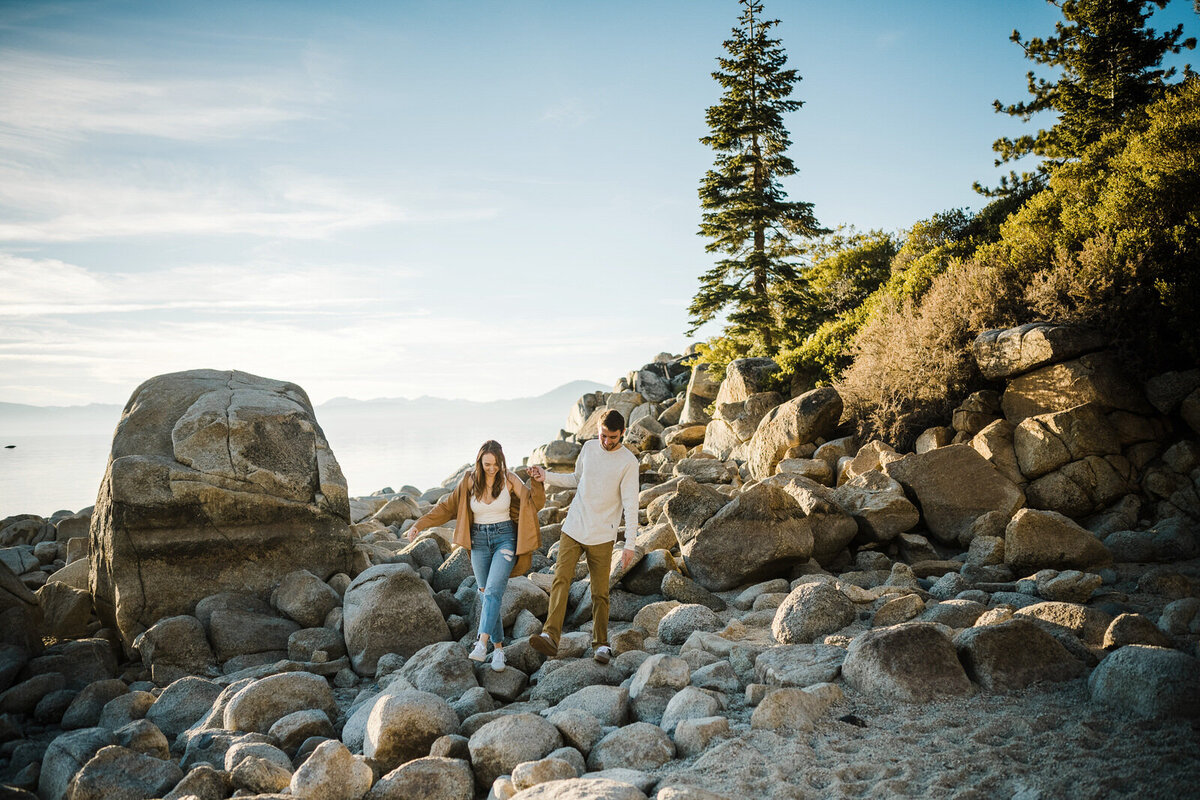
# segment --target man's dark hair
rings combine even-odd
[[[601,424],[607,429],[614,432],[620,431],[621,432],[625,431],[625,420],[622,414],[618,411],[614,409],[609,411],[604,417]]]

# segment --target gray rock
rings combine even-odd
[[[794,644],[811,642],[818,637],[837,631],[853,622],[858,617],[854,604],[847,596],[831,584],[822,582],[802,583],[794,589],[777,609],[772,624],[772,635],[780,644]]]
[[[783,735],[796,734],[812,730],[816,721],[835,703],[843,699],[843,693],[836,685],[824,683],[806,689],[794,688],[782,688],[769,691],[753,712],[751,718],[751,728],[755,730],[773,730]]]
[[[1153,562],[1166,563],[1193,558],[1200,554],[1200,538],[1196,534],[1190,521],[1179,517],[1160,521],[1144,531],[1126,530],[1113,532],[1104,539],[1104,545],[1110,552],[1115,561],[1140,563]]]
[[[712,693],[694,686],[685,686],[676,693],[667,704],[659,724],[662,729],[669,733],[674,732],[678,723],[683,720],[715,716],[722,709],[722,704]]]
[[[1100,610],[1073,603],[1046,601],[1021,607],[1016,611],[1017,615],[1032,619],[1051,633],[1065,631],[1087,643],[1098,647],[1102,644],[1104,635],[1112,621],[1112,616]]]
[[[630,714],[630,690],[623,687],[597,685],[585,687],[569,695],[556,705],[556,709],[563,711],[572,710],[583,711],[606,726],[622,726],[628,722]]]
[[[126,644],[160,618],[188,613],[199,599],[226,588],[265,595],[280,575],[305,568],[320,576],[349,571],[352,550],[346,482],[317,422],[310,401],[299,386],[234,371],[196,370],[155,377],[135,389],[114,435],[111,457],[92,516],[90,570],[96,608],[102,620],[119,631]]]
[[[1013,446],[1021,473],[1028,479],[1034,479],[1058,469],[1071,462],[1091,456],[1115,455],[1121,453],[1121,445],[1117,433],[1096,405],[1083,405],[1071,409],[1028,417],[1019,423],[1013,431]]]
[[[406,762],[428,754],[431,744],[441,736],[459,732],[459,720],[452,708],[441,698],[428,692],[411,690],[388,694],[382,694],[372,703],[368,718],[362,754],[378,762],[385,771],[389,771]]]
[[[549,781],[573,779],[579,776],[579,770],[566,760],[550,756],[539,760],[521,763],[514,768],[512,775],[512,782],[518,792]]]
[[[98,723],[98,727],[104,727],[114,731],[133,721],[144,718],[146,713],[156,700],[155,696],[149,692],[141,691],[130,691],[111,700],[102,709]]]
[[[0,713],[32,715],[39,701],[47,694],[63,690],[67,684],[65,676],[58,672],[50,672],[35,675],[24,681],[13,686],[0,694]]]
[[[681,604],[668,612],[659,623],[657,633],[659,639],[668,644],[675,645],[682,645],[694,631],[716,631],[724,627],[719,618],[708,606],[693,604]]]
[[[543,758],[563,744],[562,737],[555,725],[533,714],[521,713],[493,720],[477,730],[470,738],[469,747],[474,774],[479,785],[488,787],[500,775],[510,774],[518,764]]]
[[[919,454],[912,454],[884,465],[884,472],[903,486],[919,503],[924,521],[933,537],[944,544],[967,544],[973,521],[983,514],[997,510],[1010,515],[1024,505],[1025,497],[1021,490],[1002,474],[986,459],[968,445],[953,445]]]
[[[408,658],[427,645],[450,639],[450,632],[428,585],[407,564],[380,564],[361,572],[346,590],[343,609],[346,645],[355,671],[364,675],[373,675],[380,657],[386,653],[395,652]]]
[[[1068,518],[1056,512],[1022,509],[1013,516],[1005,531],[1005,563],[1018,572],[1029,572],[1045,568],[1058,569],[1084,569],[1112,564],[1112,556],[1102,543],[1089,532]]]
[[[595,745],[588,757],[588,770],[595,771],[616,768],[623,768],[639,770],[650,770],[658,768],[670,761],[675,755],[675,747],[669,736],[660,727],[644,722],[637,722],[611,732]]]
[[[576,749],[586,757],[593,747],[603,736],[602,723],[596,716],[581,708],[564,708],[561,703],[547,718],[560,732],[566,744]],[[618,687],[613,687],[617,692],[627,691]]]
[[[969,677],[986,689],[994,691],[1019,690],[1037,682],[1060,682],[1079,677],[1085,670],[1084,664],[1074,657],[1053,637],[1029,621],[1018,618],[1002,623],[967,629],[956,637],[955,646]]]
[[[927,607],[920,616],[921,621],[929,622],[944,625],[950,628],[961,629],[972,627],[983,613],[987,610],[987,606],[982,603],[966,599],[952,598]]]
[[[290,794],[302,800],[360,800],[373,783],[374,776],[371,767],[363,760],[354,756],[340,741],[331,740],[321,743],[295,771],[290,780]]]
[[[346,656],[344,638],[340,631],[325,627],[302,629],[291,634],[288,641],[288,658],[293,661],[310,662],[321,661],[326,663]]]
[[[61,723],[62,729],[67,730],[95,727],[98,723],[102,709],[111,699],[129,692],[126,682],[114,678],[97,681],[87,685],[75,698],[64,714]]]
[[[286,715],[275,722],[268,731],[268,735],[275,739],[284,752],[294,757],[306,740],[314,737],[329,739],[335,738],[336,734],[331,721],[324,711],[317,709],[306,709]]]
[[[134,639],[133,647],[139,654],[144,665],[151,669],[152,675],[159,682],[165,684],[187,675],[205,676],[216,673],[216,657],[208,641],[204,627],[197,617],[189,615],[178,615],[159,620]]]
[[[148,720],[144,719],[132,722],[114,732],[114,744],[141,754],[164,760],[171,760],[171,755],[167,738],[159,728]]]
[[[620,684],[626,677],[624,673],[612,663],[605,665],[598,664],[591,659],[579,659],[564,664],[549,674],[540,678],[530,693],[530,700],[542,700],[552,705],[556,705],[569,695],[587,686],[598,684],[614,686]]]
[[[307,570],[297,570],[284,576],[279,585],[271,594],[271,604],[277,611],[293,620],[305,628],[320,627],[329,613],[341,603],[341,598],[335,590],[315,575]]]
[[[113,745],[102,748],[85,764],[73,779],[70,796],[74,800],[110,800],[121,797],[160,797],[177,784],[183,777],[183,772],[175,763],[132,751],[126,748]]]
[[[52,740],[43,757],[38,783],[37,795],[44,800],[62,800],[67,797],[71,780],[93,756],[103,748],[113,744],[115,738],[112,730],[101,728],[88,728],[65,733]]]
[[[80,638],[87,635],[87,628],[92,616],[92,601],[89,592],[55,581],[48,583],[37,590],[36,595],[42,609],[45,628],[49,635],[58,639]]]
[[[291,634],[300,629],[298,624],[290,620],[274,616],[231,609],[217,609],[212,612],[208,626],[209,637],[218,661],[224,662],[239,656],[265,653],[286,652],[288,640]]]
[[[864,541],[881,543],[890,541],[900,534],[909,531],[919,523],[920,512],[907,498],[900,484],[883,473],[872,470],[857,476],[842,484],[834,492],[837,503],[857,521],[860,536]]]
[[[754,659],[753,678],[760,683],[784,687],[804,687],[836,680],[847,652],[844,648],[821,644],[798,644],[776,646],[763,651]]]
[[[1140,645],[1130,645],[1116,650],[1107,656],[1091,674],[1087,683],[1094,701],[1119,707],[1142,717],[1178,717],[1195,719],[1200,716],[1200,661],[1179,651]]]
[[[982,331],[973,342],[973,352],[982,373],[990,380],[1013,377],[1043,366],[1068,360],[1105,347],[1106,341],[1101,332],[1076,326],[1062,325],[1046,322],[1032,322],[1013,328]]]
[[[475,780],[468,762],[464,759],[429,756],[408,761],[380,778],[365,796],[364,800],[408,800],[412,798],[424,797],[448,800],[470,800],[474,797]]]
[[[215,683],[198,677],[184,677],[173,682],[164,689],[146,713],[145,718],[157,726],[167,738],[172,739],[205,716],[221,693],[222,687]]]
[[[256,756],[251,755],[242,759],[230,772],[231,786],[245,794],[259,795],[264,794],[279,794],[288,788],[292,776],[291,763],[286,765]]]
[[[675,726],[674,739],[678,758],[689,758],[706,750],[713,741],[730,733],[729,720],[723,716],[711,716],[709,717],[680,720]],[[664,797],[661,790],[657,797]],[[668,796],[678,796],[676,793]]]
[[[667,503],[665,512],[679,537],[681,551],[691,577],[703,587],[712,591],[726,590],[756,579],[774,577],[787,572],[793,565],[807,560],[812,555],[813,543],[812,528],[799,505],[789,494],[775,485],[761,483],[744,492],[718,510],[697,529],[685,525],[674,525],[679,514],[672,509],[678,504],[697,502],[687,498],[695,493],[684,480],[677,494]]]
[[[400,670],[401,675],[416,689],[435,694],[449,701],[457,699],[466,691],[479,685],[472,662],[468,659],[466,650],[456,642],[439,642],[426,646],[411,656]]]
[[[813,537],[812,559],[824,566],[829,566],[837,560],[844,549],[858,535],[859,525],[839,504],[833,490],[793,473],[781,473],[765,479],[759,483],[780,487],[797,502]]]
[[[790,448],[830,436],[836,427],[842,414],[843,401],[834,387],[821,387],[807,392],[772,409],[763,417],[748,445],[749,453],[747,465],[752,477],[762,479],[774,474],[776,466]]]
[[[1133,383],[1120,367],[1116,357],[1111,351],[1101,351],[1060,363],[1044,366],[1023,374],[1009,381],[1001,402],[1005,417],[1015,424],[1027,417],[1062,410],[1089,403],[1095,403],[1106,409],[1120,409],[1139,414],[1152,414],[1153,410],[1146,400],[1141,388]]]
[[[973,688],[958,658],[951,640],[934,625],[922,622],[911,622],[885,628],[874,629],[858,636],[851,642],[842,666],[842,674],[847,683],[857,690],[879,696],[909,702],[927,702],[939,697],[969,695]]]
[[[337,709],[332,691],[325,678],[305,672],[293,672],[274,675],[254,681],[242,689],[229,700],[223,715],[223,728],[228,730],[267,733],[279,719],[296,711],[316,708],[325,712],[331,719],[336,717]]]

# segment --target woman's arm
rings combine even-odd
[[[415,539],[420,531],[439,526],[456,517],[461,494],[464,489],[468,478],[464,477],[453,491],[444,496],[435,507],[426,514],[418,519],[410,528],[408,532],[409,540]]]

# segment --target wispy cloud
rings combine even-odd
[[[35,259],[0,253],[0,283],[6,290],[0,297],[0,318],[59,317],[98,314],[130,314],[149,311],[205,310],[209,311],[313,313],[372,307],[381,301],[379,287],[415,277],[418,271],[402,267],[384,268],[353,267],[354,281],[345,280],[350,269],[333,266],[301,266],[270,262],[254,262],[236,265],[194,265],[158,271],[101,273],[55,259]]]
[[[579,127],[593,119],[594,114],[575,98],[571,98],[560,102],[544,110],[540,118],[542,122],[547,122],[571,128]]]
[[[311,90],[279,75],[247,76],[218,80],[136,76],[129,68],[116,62],[10,50],[0,62],[0,149],[20,153],[49,156],[68,144],[99,134],[131,135],[182,141],[201,141],[259,134],[278,124],[307,117],[313,112]]]
[[[234,177],[219,169],[149,161],[133,172],[104,171],[85,175],[68,175],[21,167],[0,167],[0,207],[12,210],[0,224],[0,241],[59,242],[148,235],[220,235],[243,234],[270,238],[321,239],[345,230],[362,229],[384,224],[479,220],[496,216],[497,208],[479,205],[415,212],[391,199],[358,191],[333,179],[298,173],[293,170],[269,170]]]

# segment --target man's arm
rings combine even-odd
[[[634,550],[636,537],[639,531],[639,469],[636,460],[624,470],[620,483],[620,492],[625,522],[625,550],[630,551]]]
[[[544,481],[546,487],[553,488],[577,488],[583,469],[583,463],[586,451],[586,446],[580,450],[579,456],[576,460],[573,473],[555,473],[543,469]]]

